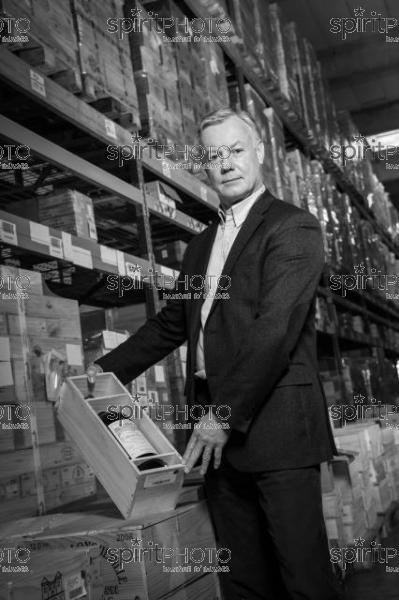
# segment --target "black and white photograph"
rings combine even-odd
[[[391,0],[215,0],[0,0],[0,600],[399,600],[399,2]]]

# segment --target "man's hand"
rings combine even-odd
[[[208,468],[213,452],[214,456],[214,468],[216,469],[220,466],[223,448],[229,438],[229,434],[224,430],[218,420],[212,414],[208,414],[203,416],[199,422],[195,426],[186,449],[183,459],[185,466],[185,472],[188,473],[192,468],[201,454],[203,453],[202,463],[200,472],[203,476]]]

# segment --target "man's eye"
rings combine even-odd
[[[240,154],[239,153],[243,152],[243,149],[241,148],[237,148],[232,151],[236,154]]]

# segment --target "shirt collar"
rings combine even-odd
[[[236,227],[240,227],[245,220],[250,210],[255,202],[265,190],[265,185],[263,185],[249,196],[238,202],[226,210],[220,205],[218,211],[220,222],[223,226],[227,223],[232,223]]]

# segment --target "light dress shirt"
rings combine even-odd
[[[196,370],[195,375],[202,379],[206,379],[204,355],[204,329],[216,292],[218,278],[222,275],[223,270],[227,257],[244,221],[247,217],[250,210],[256,201],[265,190],[264,184],[249,196],[233,205],[229,209],[225,210],[220,206],[219,213],[220,222],[218,227],[208,263],[205,280],[205,299],[201,308],[201,325],[196,352]]]

